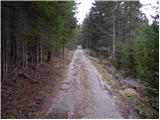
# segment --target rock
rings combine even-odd
[[[61,88],[61,90],[65,90],[69,89],[69,85],[67,84],[63,84]]]
[[[134,95],[139,96],[139,95],[136,91],[135,89],[131,88],[127,88],[123,90],[124,93],[129,96],[132,95]]]
[[[7,99],[10,101],[13,99],[10,97]]]
[[[18,110],[18,114],[22,114],[22,110]]]
[[[32,80],[31,83],[39,84],[38,83],[40,82],[37,80]]]

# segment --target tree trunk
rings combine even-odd
[[[26,41],[25,36],[22,42],[22,64],[23,68],[27,68],[27,56],[28,58],[27,53],[27,39]]]
[[[13,8],[13,14],[11,16],[11,20],[10,29],[11,31],[10,38],[11,52],[10,50],[11,54],[11,59],[12,57],[11,61],[11,64],[16,64],[16,55],[17,57],[16,52],[17,54],[16,50],[17,46],[16,48],[16,43],[15,30],[15,8]]]
[[[119,22],[116,24],[118,24],[117,27],[117,37],[116,44],[117,46],[117,42],[118,42],[120,38],[119,39],[120,27]]]
[[[42,39],[40,37],[39,48],[39,63],[42,64]]]
[[[65,53],[64,48],[64,42],[62,45],[62,62],[64,66],[64,51]]]
[[[51,62],[51,53],[52,55],[51,51],[52,50],[48,51],[47,60],[50,65]]]
[[[39,48],[38,42],[38,38],[36,36],[36,58],[35,56],[36,60],[36,66],[38,66],[38,62],[39,58],[38,60],[39,55],[39,51],[38,46]]]
[[[2,42],[1,46],[2,54],[2,60],[1,58],[2,62],[1,60],[2,72],[2,81],[5,80],[6,72],[6,63],[7,65],[6,60],[6,37],[5,30],[2,30]]]
[[[27,40],[25,40],[25,66],[27,69],[27,56],[28,58],[27,53]]]
[[[25,41],[25,37],[23,41],[22,39],[22,67],[25,68],[25,47],[24,43]]]
[[[128,19],[127,17],[126,27],[126,31],[125,34],[126,32],[125,43],[129,42],[128,41]]]
[[[113,44],[112,42],[113,46],[112,45],[113,48],[113,52],[112,50],[113,57],[115,54],[115,13],[113,11],[113,42],[112,40]]]

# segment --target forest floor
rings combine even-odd
[[[66,52],[65,57],[65,61],[64,65],[60,62],[60,58],[54,58],[54,64],[50,65],[48,64],[44,64],[40,66],[36,69],[30,67],[24,70],[18,69],[15,73],[9,74],[6,80],[2,82],[2,114],[2,118],[69,118],[134,118],[158,118],[158,93],[155,93],[153,89],[146,87],[137,80],[132,79],[125,75],[123,71],[117,70],[109,60],[99,60],[99,58],[90,56],[88,51],[79,49],[78,50]]]
[[[153,89],[145,86],[138,81],[126,76],[122,71],[116,69],[109,60],[103,60],[100,63],[98,58],[88,55],[86,50],[76,50],[73,56],[72,61],[65,75],[64,79],[56,90],[57,92],[56,96],[54,97],[51,105],[43,118],[102,118],[158,118],[158,96]]]
[[[54,96],[55,91],[52,90],[59,84],[62,79],[63,81],[63,75],[65,71],[71,60],[73,52],[69,50],[68,50],[65,55],[65,60],[64,64],[62,64],[62,60],[58,57],[54,56],[53,63],[54,64],[49,64],[45,63],[41,65],[40,65],[36,68],[32,66],[28,66],[28,68],[23,69],[19,67],[20,68],[15,69],[15,66],[9,66],[8,73],[5,81],[2,81],[1,88],[1,118],[11,118],[9,119],[16,118],[20,118],[18,119],[25,118],[37,118],[44,114],[47,109],[51,103]]]

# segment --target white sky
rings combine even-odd
[[[93,4],[95,0],[74,0],[79,3],[81,4],[79,5],[78,6],[77,12],[79,12],[75,15],[78,21],[78,24],[82,24],[83,21],[86,16],[87,12],[88,14],[92,5],[92,2]],[[150,6],[145,6],[147,7],[142,8],[142,10],[146,15],[149,20],[150,25],[152,22],[151,16],[149,15],[154,15],[154,13],[153,8],[152,10]],[[156,6],[156,1],[158,0],[140,0],[140,1],[143,5],[146,4],[150,4],[154,6]]]
[[[145,13],[149,21],[149,25],[150,23],[151,25],[152,21],[151,15],[155,15],[155,10],[150,7],[151,6],[148,6],[144,7],[146,6],[142,7],[142,9],[141,9],[143,13]],[[157,6],[157,2],[156,4],[157,0],[141,0],[139,1],[143,4],[142,5],[148,4],[152,4],[151,5],[156,7]]]
[[[77,8],[78,13],[76,15],[77,21],[78,19],[78,24],[82,24],[83,21],[86,16],[87,12],[88,14],[92,5],[92,3],[96,0],[75,0],[79,3],[80,1],[80,5],[78,5],[78,10]]]

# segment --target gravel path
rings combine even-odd
[[[90,61],[86,56],[81,49],[77,49],[74,53],[72,60],[65,78],[61,84],[59,88],[58,92],[46,114],[45,118],[75,118],[81,118],[85,119],[90,118],[94,119],[99,118],[99,119],[104,118],[102,119],[113,118],[122,118],[122,116],[118,111],[111,96],[109,94],[103,87],[103,83],[101,79],[101,75],[99,73]]]

